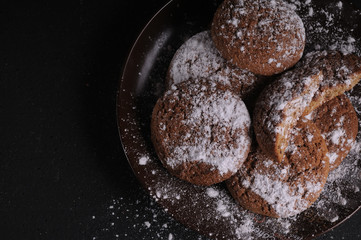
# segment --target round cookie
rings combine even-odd
[[[329,161],[326,155],[327,149],[325,142],[316,126],[310,121],[299,121],[297,125],[293,130],[291,140],[286,152],[285,162],[280,163],[273,160],[263,153],[260,148],[249,154],[248,158],[241,168],[236,174],[226,181],[227,187],[234,198],[241,206],[253,212],[264,215],[277,218],[289,217],[297,214],[305,210],[313,204],[317,199],[322,191],[327,179],[329,171]]]
[[[232,90],[241,95],[241,98],[245,98],[264,81],[264,79],[258,78],[252,73],[248,71],[240,69],[226,61],[220,54],[215,47],[211,38],[210,31],[203,31],[193,36],[184,43],[175,53],[168,69],[167,78],[167,87],[190,79],[195,79],[204,78],[224,85],[228,87]]]
[[[350,100],[343,94],[327,102],[312,112],[309,116],[320,130],[322,135],[325,139],[328,150],[328,155],[330,162],[330,171],[331,171],[337,168],[345,158],[351,149],[358,133],[358,118]]]
[[[151,124],[151,133],[153,145],[160,160],[170,173],[179,178],[194,184],[208,186],[226,180],[239,169],[247,157],[251,144],[250,131],[250,117],[245,105],[238,95],[219,84],[202,79],[185,81],[173,86],[157,102],[153,110]]]
[[[241,68],[246,69],[256,74],[269,76],[280,73],[295,65],[302,56],[305,45],[305,29],[302,21],[290,5],[280,0],[225,0],[218,8],[214,16],[211,29],[212,37],[216,47],[224,58]]]

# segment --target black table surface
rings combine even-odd
[[[133,42],[146,23],[168,0],[148,1],[131,1],[109,0],[87,1],[24,1],[20,4],[13,1],[1,1],[0,6],[0,112],[1,119],[0,172],[0,239],[191,239],[206,239],[176,222],[147,195],[135,178],[123,152],[117,131],[116,112],[116,95],[122,66]],[[361,211],[343,224],[317,239],[361,239]]]

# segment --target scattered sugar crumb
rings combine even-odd
[[[172,233],[169,233],[168,240],[173,240],[174,238]]]
[[[312,7],[310,7],[309,10],[308,14],[309,16],[313,16],[314,15],[314,11]]]
[[[336,216],[329,221],[331,222],[336,222],[339,218],[340,217]]]
[[[146,221],[145,223],[144,221],[144,224],[148,229],[151,225],[149,221]]]
[[[250,218],[246,218],[244,222],[242,222],[236,230],[236,234],[239,235],[240,235],[254,231],[254,227],[253,220]]]
[[[343,5],[344,4],[340,1],[339,1],[336,6],[340,9],[342,9]]]
[[[212,188],[207,188],[207,195],[212,198],[215,198],[219,196],[219,193],[216,189]]]
[[[230,212],[229,212],[227,207],[223,201],[221,200],[220,199],[217,203],[217,208],[216,210],[224,217],[228,217],[230,216]]]
[[[144,156],[140,158],[139,161],[139,165],[146,165],[149,159],[149,157],[145,156]]]

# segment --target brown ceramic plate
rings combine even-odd
[[[175,0],[165,5],[148,23],[137,39],[128,57],[122,77],[119,89],[117,110],[119,130],[123,147],[129,162],[137,178],[155,199],[177,220],[187,226],[205,235],[221,239],[310,239],[323,233],[338,225],[351,216],[361,206],[361,164],[360,157],[361,136],[357,136],[357,143],[347,158],[337,170],[330,174],[329,180],[323,193],[317,202],[309,209],[295,217],[278,220],[257,215],[241,208],[232,199],[223,184],[210,187],[198,187],[187,183],[173,177],[163,168],[154,152],[150,137],[150,119],[153,107],[157,99],[164,91],[167,68],[174,53],[183,42],[193,35],[209,28],[214,12],[221,1],[199,0],[195,1]],[[360,55],[361,26],[361,15],[352,4],[346,2],[318,1],[313,0],[301,3],[297,1],[291,1],[304,21],[307,33],[307,39],[306,52],[316,49],[337,49],[347,52],[356,52]],[[360,120],[361,107],[360,86],[358,86],[348,94],[356,109]]]

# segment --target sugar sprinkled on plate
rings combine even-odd
[[[140,158],[139,161],[139,165],[146,165],[148,163],[149,159],[149,157],[148,156],[144,156]]]
[[[220,195],[219,194],[219,193],[216,189],[212,188],[207,188],[207,195],[212,198],[214,198]]]
[[[251,239],[268,239],[274,237],[276,233],[286,238],[301,239],[299,235],[293,236],[293,230],[298,222],[298,215],[294,218],[278,220],[263,218],[257,215],[241,209],[234,203],[226,190],[217,186],[213,189],[209,190],[200,191],[199,195],[194,196],[195,202],[198,196],[204,196],[209,199],[207,212],[215,213],[214,218],[222,219],[228,223],[230,231],[234,232],[238,238]],[[297,9],[306,9],[304,15],[300,14],[304,21],[310,38],[308,45],[311,48],[318,48],[321,50],[333,48],[341,51],[345,53],[353,53],[360,54],[360,50],[358,45],[360,41],[352,36],[352,31],[337,26],[339,17],[341,16],[341,9],[346,8],[342,2],[334,3],[332,9],[330,5],[323,6],[321,11],[317,11],[311,0],[306,0],[305,2],[291,1]],[[360,196],[361,179],[360,162],[360,158],[361,142],[359,136],[358,140],[355,144],[350,154],[340,167],[330,174],[327,185],[321,197],[312,207],[319,216],[325,216],[326,221],[335,222],[342,220],[343,216],[339,215],[337,207],[350,203],[345,191],[350,189]],[[132,231],[140,231],[153,236],[151,239],[166,239],[171,237],[176,238],[175,234],[168,232],[172,221],[168,219],[166,223],[159,221],[161,215],[165,213],[156,206],[153,201],[149,202],[143,200],[133,204],[141,209],[146,208],[145,212],[155,212],[154,216],[144,218],[142,210],[136,211],[135,216],[136,220],[140,220],[139,223],[134,223],[134,228],[127,233],[123,234],[117,233],[117,237],[129,236]],[[104,211],[105,217],[98,214],[93,215],[95,221],[101,221],[98,219],[112,218],[123,216],[130,221],[134,215],[119,200],[114,200],[118,203],[111,203],[114,209],[108,209],[109,205],[106,206]],[[183,193],[179,193],[173,186],[167,185],[162,182],[156,186],[158,194],[155,198],[163,199],[167,195],[167,200],[176,202],[180,199],[183,199]],[[349,95],[358,113],[361,114],[361,98],[355,95]],[[307,19],[319,17],[321,15],[325,17],[327,28],[322,26],[318,26],[316,22]],[[99,232],[109,232],[109,222],[108,222]],[[144,167],[148,161],[137,159],[140,166],[145,162]],[[328,38],[330,29],[334,32],[333,38]],[[147,221],[151,224],[148,230],[143,223]],[[309,8],[314,8],[313,15],[309,16]],[[227,211],[228,218],[221,216]],[[265,226],[272,226],[272,229],[265,229]],[[117,221],[111,220],[117,226]],[[158,170],[151,170],[158,174]],[[115,215],[110,214],[115,211]],[[316,36],[322,36],[317,39]],[[131,134],[131,128],[128,132]],[[329,213],[333,211],[334,215]]]

